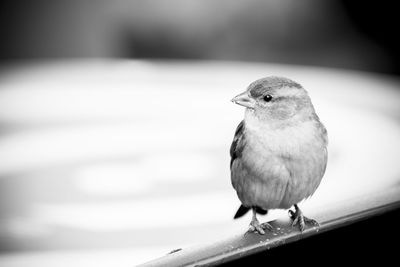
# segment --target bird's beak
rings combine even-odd
[[[254,109],[255,105],[255,103],[254,99],[250,98],[248,95],[247,91],[246,91],[234,97],[231,101],[236,104],[252,109]]]

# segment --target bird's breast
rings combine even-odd
[[[243,184],[243,188],[247,187],[249,191],[244,190],[245,198],[250,202],[259,202],[254,204],[267,208],[287,208],[312,194],[319,184],[322,177],[326,163],[326,149],[322,138],[319,134],[318,130],[312,122],[308,122],[295,126],[272,130],[267,127],[246,127],[245,138],[246,144],[242,155],[241,164],[246,174],[241,177]]]
[[[267,126],[247,127],[245,132],[246,148],[247,152],[256,160],[274,157],[282,158],[284,161],[288,159],[304,158],[305,154],[311,152],[324,146],[323,141],[314,123],[311,121],[280,129],[271,129]]]

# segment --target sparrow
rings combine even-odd
[[[312,195],[317,189],[326,170],[328,154],[327,149],[328,142],[327,131],[317,115],[307,91],[297,82],[283,77],[270,76],[255,81],[249,85],[246,91],[234,97],[231,101],[246,108],[244,118],[237,127],[230,149],[230,159],[231,180],[233,187],[236,191],[241,204],[234,218],[239,218],[252,209],[252,218],[248,231],[265,235],[265,231],[274,229],[269,223],[260,224],[257,218],[257,214],[267,214],[268,210],[275,209],[289,209],[293,206],[295,211],[289,210],[289,215],[292,220],[292,227],[298,226],[302,233],[308,224],[319,225],[316,221],[305,217],[297,204]]]

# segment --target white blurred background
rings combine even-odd
[[[243,109],[228,100],[243,91],[251,81],[267,75],[287,76],[302,84],[310,93],[317,111],[330,133],[329,163],[326,175],[316,195],[301,205],[308,211],[348,200],[399,185],[400,169],[397,164],[400,152],[398,53],[394,39],[390,34],[392,18],[375,21],[373,25],[365,19],[369,15],[368,2],[362,11],[351,5],[332,1],[247,1],[117,1],[54,1],[8,2],[0,4],[1,38],[0,51],[0,266],[131,266],[163,255],[174,249],[213,241],[246,231],[249,217],[233,222],[232,217],[240,204],[230,184],[228,152],[235,128],[243,116]],[[286,211],[274,211],[262,220],[285,216]],[[377,7],[391,13],[390,7]]]

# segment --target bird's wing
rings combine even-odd
[[[244,132],[245,126],[244,121],[241,121],[237,127],[235,133],[233,141],[230,148],[230,155],[231,157],[230,166],[232,169],[232,165],[235,160],[235,159],[240,158],[242,152],[245,144],[244,139]]]
[[[245,128],[245,124],[244,121],[241,121],[237,128],[235,132],[234,138],[230,148],[230,157],[231,155],[230,167],[232,172],[232,167],[233,163],[236,159],[240,159],[243,150],[245,146],[244,133]],[[243,205],[241,205],[236,213],[234,217],[234,219],[241,217],[247,213],[250,209],[250,207],[246,207]],[[257,213],[265,215],[268,211],[256,206],[252,207],[255,208]]]

